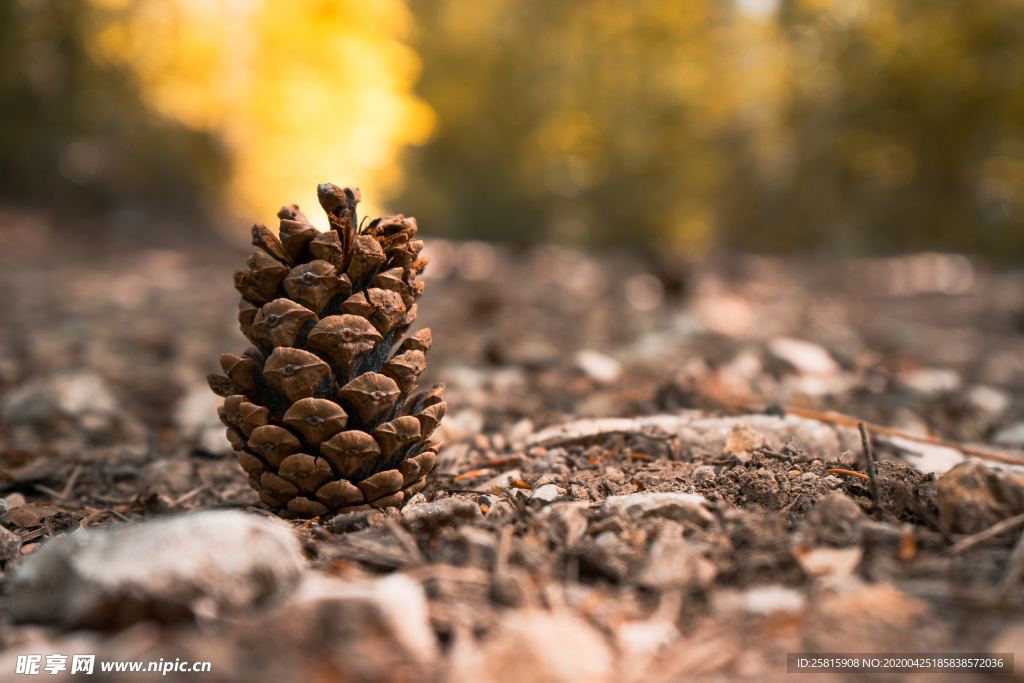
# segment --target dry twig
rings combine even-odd
[[[784,409],[786,413],[827,423],[852,427],[856,427],[863,424],[873,432],[901,438],[917,442],[954,449],[964,454],[987,460],[1009,464],[1024,466],[1024,456],[998,452],[943,439],[934,436],[916,434],[892,427],[868,422],[849,416],[838,413],[817,411],[812,409],[787,405]]]
[[[863,473],[843,468],[830,468],[826,471],[830,474],[837,475],[850,476],[867,480],[871,478]]]
[[[1024,532],[1022,532],[1007,562],[1006,570],[1000,584],[1000,595],[1007,596],[1021,581],[1024,576]]]
[[[879,496],[874,454],[869,435],[863,421],[858,423],[863,450],[871,486],[874,506],[877,508],[879,504]]]
[[[1003,520],[982,531],[962,539],[952,546],[947,552],[951,555],[957,555],[984,542],[992,539],[1008,531],[1015,529],[1020,526],[1024,526],[1024,513]]]

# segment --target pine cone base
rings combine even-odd
[[[261,225],[252,227],[253,244],[258,248],[247,261],[248,269],[234,273],[235,287],[242,296],[239,308],[240,330],[254,344],[241,355],[225,354],[219,359],[224,374],[209,376],[210,389],[225,399],[219,414],[241,466],[261,502],[285,517],[311,517],[338,511],[397,506],[424,488],[437,460],[437,446],[429,439],[447,410],[441,385],[417,391],[432,339],[429,328],[404,337],[416,318],[416,303],[424,287],[416,278],[426,266],[415,220],[399,215],[373,220],[364,229],[357,226],[358,190],[322,183],[317,194],[332,229],[318,232],[295,205],[281,208],[278,235]]]

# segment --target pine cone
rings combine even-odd
[[[309,517],[343,509],[397,506],[423,488],[436,460],[436,446],[428,440],[446,411],[442,385],[415,392],[432,338],[428,328],[401,340],[414,320],[423,285],[414,279],[425,267],[415,219],[398,215],[374,220],[364,228],[357,227],[358,190],[321,183],[317,196],[330,221],[331,230],[319,233],[295,205],[281,208],[279,238],[263,225],[253,226],[253,244],[259,248],[248,260],[248,269],[234,273],[235,286],[242,295],[239,316],[242,332],[255,345],[241,355],[223,354],[219,360],[225,374],[208,377],[212,390],[226,399],[219,413],[241,465],[261,501],[282,515]]]

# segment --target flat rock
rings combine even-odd
[[[796,537],[801,544],[808,548],[818,546],[843,547],[859,545],[862,539],[865,516],[859,504],[848,496],[839,492],[831,492],[818,500],[812,509],[798,527]]]
[[[119,411],[118,403],[101,376],[88,372],[76,372],[38,378],[21,385],[10,391],[0,406],[0,419],[9,426],[24,425],[54,427],[73,422],[81,429],[88,431],[103,431],[112,427],[116,421]]]
[[[589,378],[594,381],[601,384],[610,384],[619,380],[623,372],[622,364],[616,359],[608,355],[592,349],[584,349],[577,352],[574,357],[574,365]]]
[[[765,616],[783,612],[795,613],[803,609],[805,602],[805,597],[802,592],[790,587],[779,585],[767,585],[749,588],[741,594],[741,601],[744,611],[752,615]]]
[[[533,490],[531,496],[531,500],[537,500],[549,503],[552,502],[562,495],[562,493],[557,485],[552,483],[548,483],[540,486]]]
[[[528,609],[508,612],[494,632],[479,646],[467,645],[457,646],[452,655],[452,664],[445,681],[474,681],[478,683],[517,683],[524,681],[543,683],[573,683],[584,680],[590,683],[617,680],[611,648],[601,633],[581,618],[564,611],[555,612]]]
[[[723,451],[726,455],[732,455],[742,462],[749,462],[754,452],[767,447],[767,441],[761,433],[745,425],[737,425],[732,428],[727,436]]]
[[[224,426],[217,417],[217,409],[224,400],[212,393],[206,383],[202,382],[191,385],[184,397],[180,400],[174,414],[175,424],[184,438],[192,441],[198,451],[213,455],[231,454],[232,448],[226,437]]]
[[[805,340],[787,337],[778,337],[768,342],[768,350],[775,356],[789,363],[801,373],[815,375],[831,375],[840,372],[840,368],[829,352],[822,346]]]
[[[670,534],[665,534],[655,539],[651,545],[646,563],[637,578],[637,583],[642,586],[658,590],[675,589],[688,589],[707,586],[713,579],[717,572],[715,566],[701,554],[698,548],[688,541]]]
[[[574,501],[572,502],[558,502],[545,507],[539,517],[550,521],[551,530],[556,539],[567,547],[572,547],[582,539],[588,529],[589,521],[589,503]]]
[[[610,496],[604,502],[600,510],[606,515],[622,514],[634,518],[654,516],[685,522],[690,522],[705,526],[714,522],[714,516],[707,508],[708,502],[704,497],[698,494],[667,492],[644,492],[625,495]]]
[[[993,441],[1000,445],[1014,447],[1024,447],[1024,422],[1017,422],[1001,429],[993,436]]]
[[[318,629],[327,626],[329,632],[340,637],[331,641],[344,640],[353,655],[369,656],[374,651],[384,651],[392,661],[411,662],[421,665],[434,661],[439,655],[436,637],[431,626],[429,607],[425,591],[419,582],[405,575],[397,574],[382,578],[359,581],[346,581],[310,571],[288,602],[278,610],[282,619],[302,621],[295,629]],[[314,643],[325,636],[321,633],[312,633]]]
[[[807,549],[798,548],[795,552],[795,557],[806,574],[811,577],[822,578],[826,577],[843,578],[850,576],[854,571],[863,558],[863,549],[860,545],[847,548],[841,548],[823,547]]]
[[[272,604],[292,592],[306,566],[299,543],[285,523],[264,517],[235,511],[207,511],[180,515],[154,521],[102,529],[85,529],[50,541],[16,570],[10,586],[9,612],[14,621],[55,624],[67,627],[115,628],[148,619],[166,622],[188,619],[198,614],[214,616],[240,612]]]
[[[0,526],[0,561],[7,562],[17,557],[21,546],[21,541],[19,536],[5,527]]]
[[[408,505],[401,510],[402,522],[405,526],[413,529],[434,530],[444,527],[457,525],[471,521],[482,516],[480,507],[474,499],[459,497],[451,497],[414,505]]]
[[[951,531],[963,533],[977,533],[1008,517],[1024,512],[1024,477],[1006,472],[998,472],[976,461],[969,461],[953,468],[938,480],[937,489],[941,522]]]
[[[709,417],[701,413],[668,414],[644,416],[633,418],[587,418],[545,428],[535,433],[525,441],[526,447],[551,447],[576,443],[596,442],[613,434],[639,434],[675,437],[683,444],[713,453],[724,452],[730,436],[736,427],[754,430],[762,436],[769,449],[778,450],[791,442],[796,442],[806,454],[806,459],[835,459],[843,450],[860,450],[859,435],[855,429],[834,426],[823,422],[793,415],[779,416],[761,414],[721,417]]]

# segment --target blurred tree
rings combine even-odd
[[[547,238],[640,244],[659,251],[681,246],[692,252],[713,242],[751,249],[829,249],[843,252],[919,248],[956,249],[1019,256],[1024,245],[1024,61],[1018,48],[1024,31],[1024,2],[996,0],[984,3],[885,2],[881,0],[709,0],[576,3],[569,0],[410,0],[418,23],[416,44],[425,62],[419,91],[437,111],[437,133],[430,143],[409,153],[410,173],[400,204],[452,234],[524,241]]]
[[[784,0],[778,14],[778,39],[787,51],[785,99],[778,113],[783,140],[772,159],[755,167],[736,168],[730,183],[743,189],[744,201],[724,205],[728,241],[764,248],[830,245],[861,251],[936,248],[982,252],[1005,258],[1024,257],[1024,60],[1019,49],[1024,39],[1024,4],[1018,0],[992,0],[982,3],[938,3],[916,0],[893,3],[880,0]],[[749,228],[758,224],[767,227],[759,232]]]
[[[675,240],[693,244],[709,240],[711,227],[707,201],[724,169],[718,139],[737,100],[729,78],[737,71],[728,67],[735,56],[728,48],[730,7],[715,0],[617,2],[608,0],[580,3],[563,0],[492,0],[468,3],[451,0],[412,0],[418,30],[416,44],[426,64],[419,90],[435,109],[439,126],[431,143],[409,155],[408,183],[399,203],[425,221],[444,225],[455,235],[526,241],[551,237],[607,243],[652,244]]]
[[[214,219],[227,208],[248,220],[270,221],[282,203],[314,203],[316,184],[325,180],[362,186],[373,212],[384,187],[399,179],[398,149],[411,142],[422,142],[431,131],[432,112],[411,94],[419,63],[415,53],[400,41],[410,21],[403,0],[366,3],[355,0],[267,0],[260,2],[166,0],[13,0],[0,4],[0,101],[5,115],[0,162],[0,193],[19,201],[33,200],[78,211],[145,204],[206,211]],[[127,223],[140,230],[150,225],[133,214]]]
[[[169,212],[183,218],[195,218],[211,207],[226,178],[228,167],[224,151],[213,137],[155,114],[141,99],[132,71],[97,60],[89,49],[91,38],[102,23],[113,19],[115,11],[84,0],[13,0],[0,3],[0,106],[5,118],[0,130],[0,191],[7,201],[41,205],[61,213],[96,217],[107,216],[114,208]],[[134,224],[132,229],[145,229],[146,221]]]
[[[282,203],[315,204],[315,185],[326,180],[360,186],[368,200],[367,213],[375,211],[384,187],[399,180],[398,151],[406,144],[425,141],[433,122],[431,109],[411,94],[419,65],[417,55],[401,41],[411,21],[403,0],[265,0],[258,2],[223,0],[145,2],[136,0],[102,0],[106,2],[130,2],[132,10],[103,26],[95,37],[95,52],[105,61],[130,68],[140,83],[144,99],[157,111],[192,128],[209,132],[224,144],[234,164],[226,198],[230,209],[247,220],[270,221]]]

